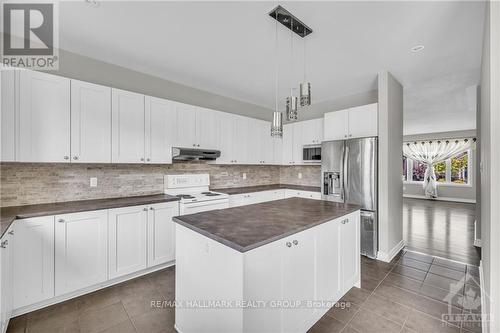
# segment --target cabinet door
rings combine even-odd
[[[219,129],[218,132],[218,139],[217,148],[221,151],[221,155],[216,161],[217,164],[230,164],[235,158],[233,152],[233,134],[234,118],[236,117],[229,113],[219,112],[217,116],[218,120],[217,119]]]
[[[111,88],[75,80],[71,80],[71,154],[72,162],[89,163],[111,163]]]
[[[16,263],[13,267],[13,308],[15,309],[42,301],[54,297],[54,216],[33,218],[16,221],[16,226],[15,231],[16,241],[14,245],[14,262]]]
[[[179,206],[178,202],[151,205],[148,217],[148,267],[150,267],[171,261],[175,259],[175,233],[173,217],[179,215]]]
[[[197,108],[196,115],[196,141],[197,147],[207,149],[217,149],[218,147],[218,115],[219,112],[204,108]]]
[[[351,108],[349,110],[349,138],[355,138],[377,136],[378,134],[378,103],[375,103],[367,105]]]
[[[19,73],[20,82],[19,101],[19,161],[24,162],[70,162],[70,80],[62,77],[28,70],[24,70]]]
[[[5,332],[12,314],[12,281],[13,255],[14,237],[13,233],[14,233],[12,226],[0,240],[0,316],[0,326],[1,332]]]
[[[285,238],[282,242],[285,250],[283,252],[283,272],[282,270],[283,283],[282,287],[284,300],[298,301],[311,300],[315,298],[315,255],[314,230],[310,229]],[[283,308],[283,332],[296,332],[305,331],[304,326],[309,322],[315,311],[313,309],[305,307],[297,308]]]
[[[146,232],[147,228],[147,221],[148,207],[144,206],[134,206],[109,210],[108,230],[109,230],[108,244],[109,248],[109,279],[114,278],[138,271],[142,269],[146,268],[147,260],[146,254],[147,250],[147,236]]]
[[[341,274],[342,288],[343,292],[346,292],[359,281],[360,275],[360,258],[359,247],[360,240],[359,227],[359,212],[357,212],[340,219],[340,240],[341,266]]]
[[[293,162],[292,164],[298,165],[302,164],[303,158],[302,154],[303,146],[301,141],[302,135],[302,124],[300,123],[294,123],[293,125],[292,123],[293,129],[293,150],[292,154],[293,158]]]
[[[144,95],[116,89],[112,89],[112,159],[113,163],[145,163],[145,123],[144,100]]]
[[[301,122],[302,129],[301,134],[301,141],[302,145],[311,145],[316,144],[316,121],[314,120],[309,120]]]
[[[174,143],[177,129],[175,103],[171,101],[148,96],[145,96],[145,120],[146,124],[145,150],[146,162],[151,163],[172,163],[172,147]]]
[[[324,118],[324,129],[323,133],[324,137],[324,141],[335,140],[339,140],[344,139],[348,137],[348,130],[349,110],[347,109],[345,110],[335,111],[333,112],[325,113]]]
[[[324,138],[324,120],[323,118],[313,119],[315,126],[315,144],[321,144]]]
[[[250,160],[249,152],[251,145],[250,140],[251,142],[250,135],[249,118],[244,117],[240,116],[234,116],[233,129],[233,149],[234,163],[239,164],[248,164]]]
[[[271,138],[273,147],[273,160],[272,164],[277,165],[282,165],[283,163],[283,139],[281,138]]]
[[[274,145],[273,147],[274,142],[271,136],[271,130],[270,132],[271,124],[266,121],[260,121],[259,127],[260,139],[260,148],[261,154],[262,164],[268,164],[266,165],[274,164]]]
[[[57,296],[74,291],[103,282],[107,279],[107,217],[107,210],[94,211],[70,214],[58,215],[55,218],[55,296]]]
[[[192,148],[197,147],[196,136],[196,107],[191,105],[180,103],[175,103],[175,107],[177,118],[177,128],[175,144],[176,147],[187,148]]]
[[[15,90],[17,73],[14,69],[7,70],[3,69],[0,71],[1,81],[1,96],[0,100],[1,104],[1,157],[0,155],[1,161],[11,162],[16,160],[16,127],[15,115],[16,111],[16,88]]]
[[[338,220],[334,220],[323,224],[316,228],[316,251],[317,255],[316,260],[317,274],[317,278],[316,282],[317,286],[317,300],[322,301],[329,301],[338,299],[341,295],[342,290],[340,265],[340,249],[339,245],[341,241],[339,230],[340,224]]]
[[[282,141],[283,165],[292,165],[293,163],[293,124],[288,124],[283,126],[283,137]]]

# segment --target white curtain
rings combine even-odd
[[[403,145],[403,153],[406,157],[418,162],[425,163],[426,167],[423,184],[424,191],[427,198],[437,198],[437,192],[436,179],[434,167],[435,164],[442,162],[471,148],[472,144],[475,142],[475,138],[468,138],[464,139],[436,140],[429,141],[411,142],[405,142]]]

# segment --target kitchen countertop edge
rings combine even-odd
[[[361,209],[361,206],[357,205],[347,204],[350,208],[340,213],[334,214],[328,218],[315,221],[305,226],[288,231],[276,236],[274,236],[247,246],[242,246],[210,232],[206,230],[197,227],[188,222],[183,221],[181,216],[173,217],[174,222],[194,231],[231,248],[239,252],[244,253],[262,246],[306,230],[338,218],[344,216]],[[248,205],[245,207],[261,205],[259,204],[254,204],[252,205]],[[301,199],[304,200],[315,200],[313,199]],[[288,199],[280,199],[284,201]]]
[[[270,185],[259,185],[238,187],[228,188],[211,188],[210,191],[218,192],[230,195],[234,195],[241,194],[258,192],[282,189],[298,190],[314,192],[321,192],[321,186],[296,185],[288,184],[272,184]]]
[[[107,198],[102,199],[84,200],[41,204],[18,206],[0,207],[0,239],[16,219],[22,219],[47,216],[74,213],[99,210],[118,208],[168,202],[179,201],[178,197],[164,194],[158,194],[154,195]]]

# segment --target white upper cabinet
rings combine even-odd
[[[197,148],[212,149],[217,149],[218,137],[218,116],[219,112],[204,108],[197,108],[196,115],[196,144]]]
[[[175,103],[171,101],[148,96],[145,96],[145,153],[146,163],[172,163],[172,147],[175,141],[177,126],[177,121]]]
[[[177,119],[177,127],[175,145],[176,147],[187,148],[193,148],[197,147],[196,124],[196,107],[191,105],[176,102],[174,107],[175,107]]]
[[[271,162],[275,165],[279,165],[283,164],[283,139],[281,138],[271,138],[273,147],[273,162]]]
[[[111,88],[75,80],[71,80],[71,157],[73,163],[79,162],[84,163],[111,163]]]
[[[349,138],[358,138],[363,137],[378,136],[378,103],[372,103],[374,104],[365,105],[349,109]]]
[[[261,156],[262,160],[262,164],[274,164],[274,144],[273,139],[271,136],[271,126],[270,122],[264,121],[259,121],[260,125],[259,124],[260,146]]]
[[[283,156],[282,160],[282,164],[285,165],[289,165],[293,164],[293,124],[287,124],[283,126],[282,151]]]
[[[325,113],[324,118],[324,141],[333,140],[339,140],[343,139],[376,136],[378,135],[378,103],[371,104],[355,107],[349,109]]]
[[[1,103],[1,155],[0,160],[9,162],[16,160],[16,123],[15,119],[16,105],[16,91],[15,87],[17,80],[17,71],[13,70],[6,70],[4,69],[0,71],[1,81],[1,95],[0,99]]]
[[[66,78],[28,70],[19,71],[19,135],[18,160],[22,162],[70,162],[70,80]]]
[[[301,164],[303,160],[302,158],[303,152],[302,154],[303,149],[302,138],[302,124],[299,122],[295,123],[293,123],[293,144],[292,148],[293,162],[292,164]]]
[[[335,140],[340,140],[348,138],[348,132],[349,110],[347,109],[333,112],[325,113],[324,118],[324,141]]]
[[[235,119],[235,116],[229,113],[219,112],[217,115],[218,129],[219,127],[217,138],[217,147],[220,151],[221,155],[216,161],[217,164],[232,164],[235,159],[233,149],[234,144],[233,135],[233,127]]]
[[[319,119],[314,119],[300,122],[302,129],[302,134],[301,145],[320,145],[323,139],[323,118],[317,118]]]
[[[144,95],[117,89],[112,89],[112,159],[113,163],[145,163],[145,122]]]
[[[107,248],[108,214],[107,210],[94,211],[60,215],[55,216],[55,295],[57,296],[84,288],[107,280]]]
[[[241,164],[248,164],[251,157],[249,153],[251,147],[250,140],[251,136],[250,127],[250,118],[235,115],[233,123],[233,152],[232,154],[234,159],[232,163]]]

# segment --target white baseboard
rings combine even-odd
[[[456,202],[469,203],[476,203],[476,200],[474,199],[454,198],[450,197],[439,197],[435,199],[429,199],[424,196],[425,195],[420,195],[404,194],[403,197],[408,198],[423,199],[427,200],[440,201]]]
[[[378,251],[376,259],[382,261],[387,262],[391,262],[394,257],[403,249],[405,245],[404,240],[402,240],[397,244],[387,253],[382,251]]]
[[[101,283],[78,290],[70,293],[55,297],[33,304],[19,308],[13,310],[11,318],[21,315],[55,304],[80,296],[114,285],[160,270],[171,266],[175,265],[175,260],[170,262],[136,272],[120,277],[110,280],[105,281]]]

